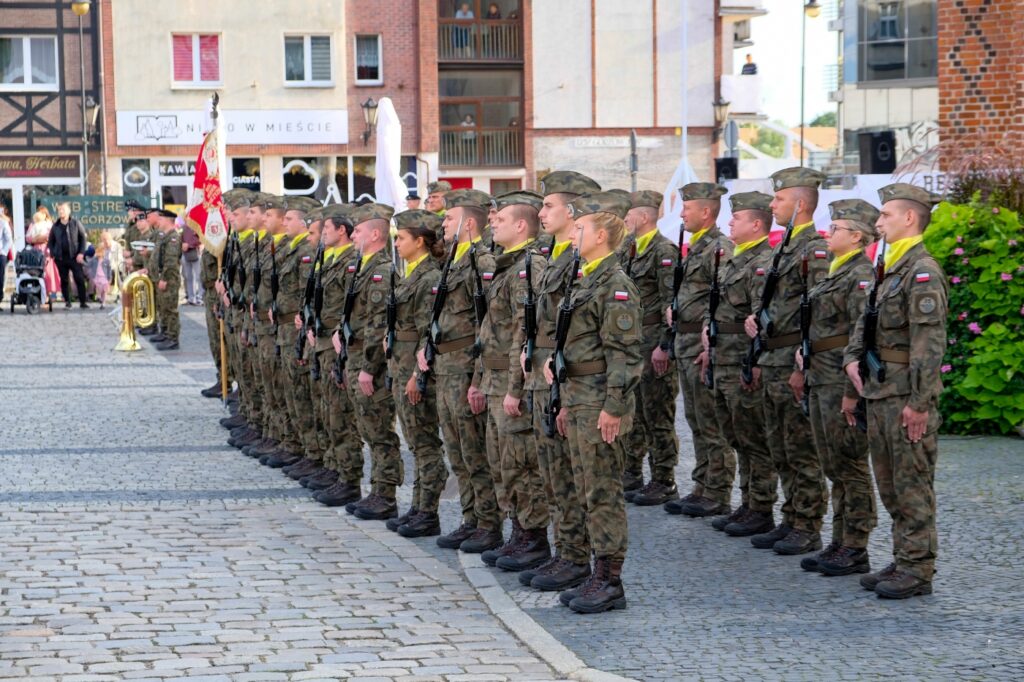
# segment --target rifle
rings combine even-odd
[[[477,266],[476,259],[476,247],[475,243],[470,246],[469,253],[470,262],[474,275],[474,281],[475,287],[473,295],[473,299],[477,337],[472,348],[472,358],[478,358],[482,351],[482,345],[479,336],[479,332],[482,326],[483,320],[487,310],[486,296],[483,290],[482,279]]]
[[[565,291],[559,304],[556,321],[555,346],[551,360],[553,368],[553,380],[550,386],[549,400],[544,415],[542,426],[544,432],[547,437],[554,438],[557,433],[556,418],[561,409],[561,402],[560,385],[567,380],[567,366],[564,356],[564,349],[567,338],[573,311],[571,299],[573,288],[578,277],[580,265],[580,250],[578,244],[573,250],[573,260],[570,270],[570,277],[566,283]]]
[[[718,338],[718,326],[716,316],[720,300],[719,270],[722,251],[719,243],[716,247],[713,276],[709,296],[708,359],[702,383],[709,389],[714,389],[714,378],[717,342]]]
[[[230,271],[230,265],[232,261],[233,239],[234,234],[229,224],[227,227],[228,232],[225,250],[222,256],[220,272],[218,274],[218,281],[221,283],[230,300],[230,293],[229,274],[233,282],[234,273]],[[225,308],[220,297],[218,297],[215,309],[217,318],[225,321],[227,333],[233,333],[233,327],[229,322]]]
[[[800,402],[802,411],[806,417],[810,415],[809,399],[810,389],[807,383],[807,377],[811,354],[810,328],[811,322],[811,306],[808,287],[808,258],[806,250],[802,256],[801,273],[803,287],[800,300],[800,325],[801,341],[802,371],[804,382],[803,394]]]
[[[673,277],[672,298],[670,312],[670,321],[668,333],[668,340],[662,344],[662,350],[668,353],[670,359],[675,359],[675,350],[676,322],[678,317],[679,307],[678,294],[685,275],[685,261],[682,256],[685,236],[685,222],[680,222],[679,237],[676,255],[676,259],[673,270]]]
[[[302,325],[295,344],[295,356],[300,363],[303,358],[308,332],[313,323],[314,318],[313,309],[313,303],[318,265],[322,267],[324,245],[321,237],[313,261],[313,265],[307,278],[304,290],[301,312],[302,320]],[[322,286],[321,288],[321,300],[322,298]]]
[[[320,338],[323,333],[322,311],[324,300],[323,271],[325,267],[324,261],[325,255],[324,245],[321,236],[321,242],[318,248],[317,262],[314,266],[315,278],[313,297],[313,312],[312,325],[315,338]],[[321,369],[317,355],[314,349],[310,370],[312,380],[319,381],[321,377]]]
[[[238,241],[238,247],[236,251],[236,265],[239,284],[239,293],[236,295],[232,294],[234,304],[243,308],[245,307],[245,295],[247,280],[247,274],[242,257],[240,238]]]
[[[626,265],[625,272],[628,278],[632,279],[632,270],[637,253],[637,240],[634,234],[631,238],[629,250],[629,257]]]
[[[386,310],[387,329],[385,343],[385,358],[388,360],[392,359],[394,346],[396,339],[397,309],[396,284],[397,266],[397,260],[395,242],[392,238],[392,248],[390,274],[390,287]],[[385,386],[388,391],[392,391],[393,379],[389,369],[385,377]]]
[[[349,283],[344,304],[341,323],[342,347],[336,358],[331,378],[340,386],[344,380],[344,373],[347,362],[349,347],[354,339],[354,334],[350,323],[356,297],[356,283],[362,267],[363,255],[361,248],[356,254],[356,261],[355,270]]]
[[[280,357],[281,353],[280,344],[278,340],[279,322],[279,310],[277,302],[277,298],[279,291],[279,278],[276,261],[276,246],[277,240],[272,238],[270,243],[271,263],[271,273],[270,277],[271,301],[270,309],[273,319],[273,335],[275,343],[275,357]]]
[[[425,393],[429,374],[436,358],[437,348],[440,338],[439,318],[443,310],[448,293],[448,279],[455,257],[463,223],[461,218],[455,236],[449,247],[449,251],[443,268],[434,301],[430,326],[424,350],[424,355],[428,370],[418,372],[417,379],[417,388],[421,393]]]
[[[876,255],[875,274],[875,283],[868,295],[868,299],[864,314],[863,340],[863,349],[858,368],[861,379],[865,381],[872,375],[878,383],[885,382],[886,368],[879,355],[876,336],[879,313],[877,302],[877,294],[882,285],[885,270],[884,255],[886,244],[884,240],[880,244]]]
[[[528,247],[525,257],[525,271],[527,294],[524,304],[524,321],[523,330],[526,336],[524,368],[526,372],[532,372],[532,361],[535,349],[537,332],[536,303],[536,298],[532,283],[532,256],[531,251]]]
[[[253,336],[255,339],[256,333],[256,321],[255,311],[258,307],[258,303],[259,299],[258,294],[261,285],[262,277],[262,269],[260,260],[259,241],[259,234],[257,230],[254,234],[255,242],[255,261],[253,269],[253,284],[252,299],[251,303],[253,312],[251,314],[251,318],[254,323]]]
[[[741,363],[741,377],[744,383],[749,384],[753,383],[753,369],[759,358],[766,348],[761,336],[762,331],[770,337],[774,331],[774,325],[768,310],[773,299],[777,284],[780,277],[779,266],[783,255],[789,244],[793,232],[795,219],[802,206],[802,201],[798,201],[787,227],[781,244],[775,254],[762,291],[760,309],[755,317],[758,333],[751,341],[746,355]]]

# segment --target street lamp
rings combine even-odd
[[[363,111],[364,121],[366,125],[366,129],[362,134],[362,140],[365,147],[373,133],[373,129],[376,124],[378,108],[378,103],[371,97],[360,105]]]
[[[79,45],[80,51],[79,55],[80,67],[81,89],[82,133],[83,164],[81,190],[83,196],[87,193],[87,182],[89,169],[88,150],[89,135],[88,130],[88,107],[86,97],[85,55],[84,48],[84,30],[83,17],[89,13],[91,6],[91,0],[74,0],[71,4],[72,11],[78,17],[79,27]]]
[[[720,96],[712,103],[714,114],[715,127],[713,130],[713,135],[712,144],[716,143],[719,139],[724,126],[728,119],[729,108],[731,103]]]
[[[801,69],[800,92],[800,167],[804,165],[805,150],[804,145],[805,110],[805,57],[806,35],[806,19],[809,17],[813,19],[819,16],[821,12],[821,6],[817,0],[807,0],[803,8],[801,42]]]

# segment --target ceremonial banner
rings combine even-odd
[[[220,179],[220,160],[218,154],[217,130],[215,130],[206,136],[202,145],[196,165],[193,187],[186,216],[189,226],[199,234],[207,250],[219,260],[225,249],[227,238],[227,218],[224,208]]]

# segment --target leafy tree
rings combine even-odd
[[[837,119],[836,112],[832,111],[828,111],[819,115],[811,121],[809,125],[812,127],[836,127],[837,123]]]

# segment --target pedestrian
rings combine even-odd
[[[80,308],[85,309],[89,307],[86,301],[86,284],[83,268],[87,239],[85,231],[78,219],[72,216],[70,202],[57,203],[58,219],[51,229],[48,239],[48,250],[55,262],[58,270],[62,295],[66,308],[71,308],[70,281],[73,276]]]
[[[7,208],[4,204],[0,203],[0,301],[3,301],[4,295],[4,287],[8,262],[13,256],[14,246],[13,235],[10,222],[6,214]]]
[[[99,246],[90,245],[87,249],[85,268],[88,280],[92,288],[94,298],[98,302],[101,309],[105,308],[105,300],[110,288],[110,279],[104,265],[107,254],[102,242]]]
[[[758,72],[757,66],[753,59],[752,55],[748,53],[745,58],[745,63],[741,70],[741,75],[756,75]]]
[[[200,280],[201,270],[200,262],[201,248],[201,241],[199,235],[184,221],[179,218],[176,222],[182,230],[181,244],[182,252],[181,263],[182,277],[184,281],[187,305],[197,306],[202,305],[203,293]]]

